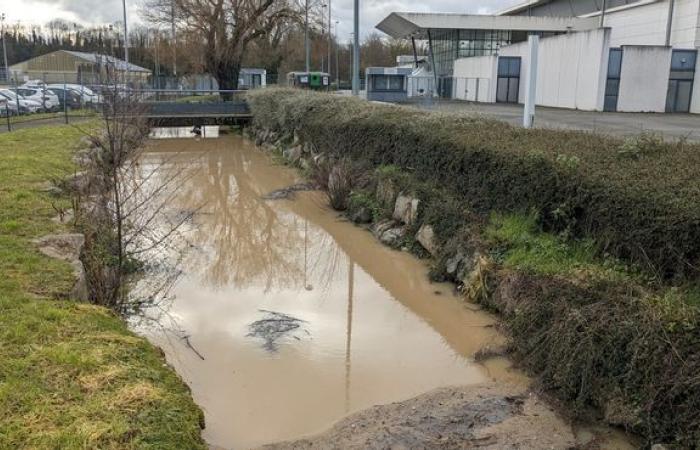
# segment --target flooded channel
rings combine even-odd
[[[179,139],[153,140],[143,164],[182,168],[184,176],[168,206],[175,212],[197,210],[189,224],[177,236],[189,249],[178,263],[180,274],[169,292],[169,303],[159,308],[168,323],[162,326],[143,326],[138,330],[164,349],[168,359],[191,388],[193,397],[205,412],[204,438],[214,448],[243,449],[320,432],[348,414],[375,405],[407,399],[441,386],[478,384],[495,378],[502,382],[522,384],[527,381],[500,359],[486,366],[473,362],[473,354],[485,345],[498,345],[502,338],[493,327],[494,318],[468,307],[453,294],[453,286],[428,282],[425,265],[408,254],[382,247],[368,232],[346,221],[328,208],[320,192],[296,192],[291,199],[265,199],[269,193],[301,181],[293,170],[278,165],[242,137],[223,135],[217,139]]]

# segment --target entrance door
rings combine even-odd
[[[666,112],[679,113],[688,113],[690,110],[695,72],[696,60],[697,54],[695,50],[673,50],[671,64],[671,70],[669,80],[666,107]]]
[[[519,99],[519,89],[520,77],[521,57],[499,57],[498,62],[497,92],[496,101],[500,103],[518,103]]]

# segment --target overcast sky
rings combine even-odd
[[[122,19],[122,0],[0,0],[0,13],[6,13],[8,23],[42,24],[56,18],[60,18],[84,24],[108,24]],[[365,35],[373,31],[375,26],[392,11],[422,11],[472,13],[489,13],[513,4],[521,3],[521,0],[361,0],[361,34]],[[338,36],[343,40],[349,39],[352,28],[352,16],[353,0],[332,0],[332,4],[334,20],[340,20]],[[134,23],[139,22],[139,11],[142,0],[127,0],[130,21]]]

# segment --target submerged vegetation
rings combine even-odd
[[[648,445],[660,442],[694,448],[700,441],[700,314],[698,298],[700,275],[700,148],[683,142],[666,143],[651,134],[623,140],[581,132],[521,129],[479,117],[419,112],[401,107],[371,104],[354,99],[298,91],[268,90],[249,94],[257,139],[281,149],[293,144],[305,149],[296,160],[314,178],[327,179],[337,161],[364,162],[367,181],[345,193],[349,217],[357,223],[372,223],[371,229],[383,242],[434,258],[433,279],[455,281],[468,300],[479,302],[502,315],[515,357],[537,377],[540,388],[560,398],[576,416],[597,411],[606,421],[642,435]],[[324,161],[323,169],[315,170],[315,161]]]
[[[71,206],[69,196],[47,189],[48,181],[73,172],[72,154],[83,132],[68,126],[48,126],[0,134],[0,271],[3,275],[0,281],[0,428],[0,448],[204,448],[200,435],[202,416],[184,384],[167,364],[161,354],[145,340],[128,331],[123,321],[108,309],[72,301],[68,294],[75,281],[69,264],[41,255],[32,240],[48,234],[69,232],[71,227],[52,218]]]

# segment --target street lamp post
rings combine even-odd
[[[331,0],[328,0],[328,24],[329,28],[328,33],[328,59],[327,57],[328,65],[328,71],[329,77],[332,76],[332,62],[331,64],[332,56],[331,52],[332,40],[332,17],[331,4]]]
[[[124,31],[124,55],[126,64],[125,73],[126,80],[125,81],[127,85],[129,81],[129,41],[127,21],[127,17],[126,0],[122,0],[123,6]]]
[[[310,71],[310,56],[309,33],[309,0],[306,0],[305,5],[305,27],[304,31],[305,51],[305,68],[307,75]]]
[[[325,13],[321,13],[321,40],[322,40],[325,34]],[[325,72],[324,57],[322,54],[321,59],[321,72]],[[330,73],[330,59],[328,62],[328,73]],[[323,2],[322,7],[322,8],[326,8],[329,6]],[[329,35],[330,33],[330,20],[329,22]]]
[[[0,32],[2,35],[3,52],[4,66],[4,75],[5,81],[9,83],[9,69],[6,48],[6,38],[4,28],[4,22],[6,17],[3,12],[0,16]]]
[[[336,34],[334,38],[335,39],[335,43],[336,65],[336,90],[339,90],[339,57],[339,50],[337,38],[337,34],[340,21],[336,20],[335,22],[336,26]]]
[[[360,67],[360,59],[359,36],[359,0],[354,0],[354,28],[353,61],[352,91],[353,96],[358,96],[360,88],[360,79],[359,75]]]

